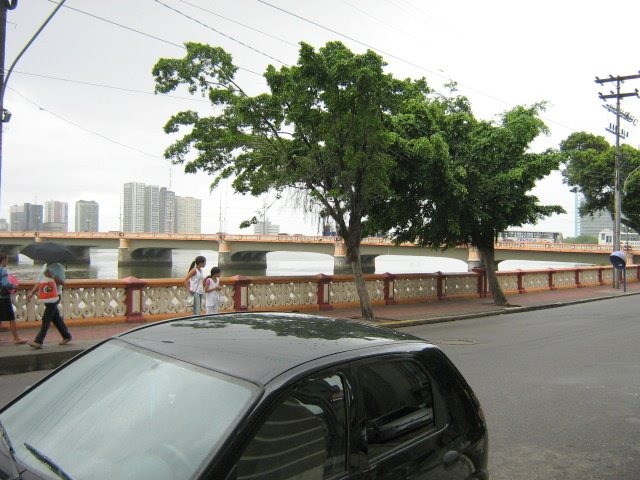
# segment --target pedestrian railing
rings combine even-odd
[[[65,320],[78,324],[93,324],[123,322],[142,322],[187,315],[191,314],[190,296],[181,279],[175,278],[146,280],[130,277],[120,280],[67,280],[60,304]],[[222,279],[221,311],[302,311],[325,310],[359,305],[359,297],[353,275],[320,275],[313,276],[279,277],[253,277],[235,276]],[[480,268],[470,272],[457,273],[401,274],[365,274],[366,288],[373,305],[434,301],[458,297],[483,297],[490,296],[485,272]],[[612,266],[595,266],[591,267],[506,271],[497,273],[498,280],[504,292],[508,294],[609,284],[613,283],[614,271]],[[45,307],[34,299],[27,302],[26,295],[34,283],[22,283],[13,298],[17,322],[39,322]],[[627,266],[627,282],[640,282],[640,265]]]

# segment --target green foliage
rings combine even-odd
[[[609,144],[603,137],[583,132],[578,132],[571,135],[561,143],[560,149],[563,155],[563,161],[566,167],[563,173],[564,179],[567,184],[583,194],[584,201],[580,208],[580,214],[587,215],[607,211],[613,215],[614,209],[615,161],[615,147]],[[628,145],[620,145],[620,177],[622,193],[622,223],[640,232],[640,151]]]
[[[301,43],[298,65],[277,69],[270,65],[264,74],[271,92],[249,97],[234,80],[236,69],[229,55],[221,49],[193,43],[186,44],[187,54],[183,59],[160,59],[153,69],[157,91],[166,93],[184,84],[191,93],[200,92],[211,100],[215,110],[211,116],[203,117],[192,111],[176,113],[165,126],[166,133],[186,132],[165,151],[165,156],[178,164],[185,164],[185,172],[203,172],[213,176],[212,189],[224,178],[232,178],[235,191],[257,195],[274,190],[297,189],[305,192],[311,205],[333,219],[346,244],[348,261],[355,265],[354,274],[362,276],[359,261],[359,247],[362,236],[362,220],[370,213],[374,200],[387,196],[390,175],[397,167],[390,149],[396,138],[392,122],[393,115],[402,111],[408,103],[424,98],[429,89],[424,81],[398,80],[383,71],[384,61],[372,51],[355,55],[340,42],[330,42],[317,51],[307,44]],[[366,294],[363,280],[358,282],[361,300]]]
[[[503,115],[499,125],[475,119],[467,101],[461,97],[432,99],[415,106],[415,110],[397,120],[398,141],[394,145],[402,159],[393,181],[394,195],[382,205],[371,225],[389,228],[399,241],[414,241],[433,246],[448,246],[468,244],[481,248],[493,248],[494,239],[499,231],[536,222],[550,214],[564,212],[560,206],[540,206],[537,198],[528,193],[538,181],[558,167],[561,157],[555,152],[533,153],[528,151],[529,145],[540,134],[546,132],[546,128],[537,115],[543,106],[517,107]]]
[[[565,212],[560,206],[542,206],[536,197],[528,193],[537,182],[559,166],[561,158],[557,152],[532,153],[528,150],[531,142],[547,129],[538,116],[544,105],[528,107],[519,106],[505,113],[498,125],[478,120],[473,115],[465,97],[439,98],[414,103],[407,112],[394,118],[394,126],[397,134],[394,149],[399,160],[392,182],[392,195],[381,202],[369,222],[369,230],[390,230],[396,241],[416,241],[421,244],[444,248],[461,244],[467,244],[478,248],[486,269],[494,300],[498,304],[505,304],[506,300],[495,277],[494,242],[498,232],[526,224],[532,224],[551,214]]]

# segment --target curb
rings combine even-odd
[[[517,313],[561,307],[617,298],[627,296],[640,295],[640,292],[627,292],[627,293],[591,298],[544,304],[538,305],[511,307],[501,307],[494,311],[481,312],[429,318],[388,321],[379,322],[379,325],[389,328],[398,328],[414,326],[426,324],[440,323],[486,317],[491,316]]]

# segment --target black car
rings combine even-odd
[[[437,347],[411,335],[361,323],[299,314],[234,313],[221,315],[192,317],[147,325],[107,340],[74,358],[2,409],[0,416],[5,441],[0,449],[0,478],[20,478],[125,479],[305,480],[328,479],[487,479],[488,434],[479,401],[455,367]]]

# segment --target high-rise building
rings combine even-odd
[[[132,182],[124,185],[122,212],[122,231],[126,232],[201,233],[201,200],[190,197],[180,197],[166,188],[142,183]]]
[[[125,232],[145,232],[145,184],[137,182],[124,183],[122,207],[122,222],[121,229]]]
[[[176,232],[181,233],[201,233],[201,200],[191,197],[184,197],[176,196]]]
[[[43,231],[43,205],[39,205],[26,203],[22,205],[15,205],[10,207],[10,219],[11,231]]]
[[[159,193],[159,232],[164,233],[172,233],[176,232],[176,196],[174,192],[169,190],[165,187],[161,187]]]
[[[258,221],[254,226],[254,234],[259,235],[273,235],[279,233],[279,225],[273,224],[267,220],[265,221]]]
[[[159,211],[160,209],[160,190],[158,186],[152,185],[146,185],[145,188],[144,211],[144,232],[151,232],[156,233],[160,231],[159,227],[160,223]]]
[[[56,201],[46,201],[44,205],[44,218],[43,231],[68,232],[68,203]]]
[[[99,232],[99,206],[97,202],[92,201],[78,200],[75,205],[75,232]]]
[[[602,211],[596,212],[593,216],[589,215],[581,215],[579,206],[583,203],[583,199],[579,193],[576,193],[575,226],[575,231],[576,237],[586,235],[598,237],[600,231],[608,229],[613,231],[613,225],[614,223],[610,213],[607,211]]]

